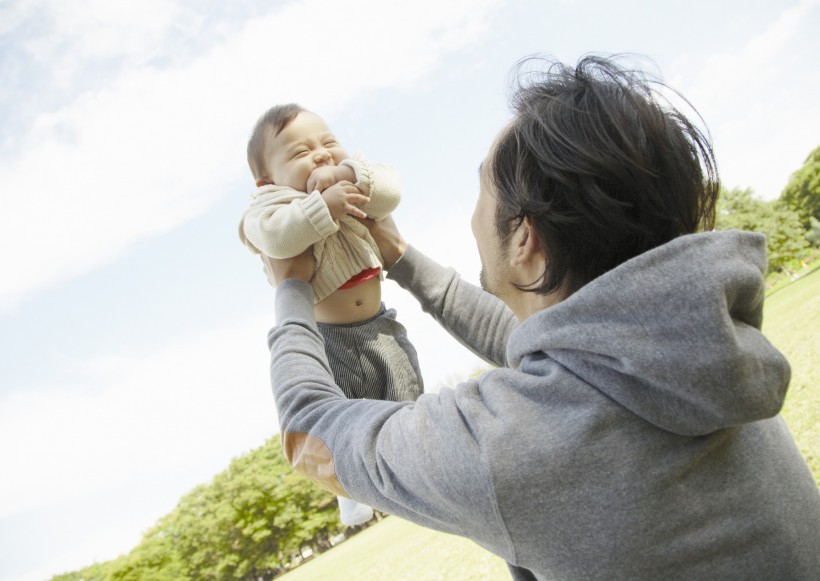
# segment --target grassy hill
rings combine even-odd
[[[427,529],[394,516],[390,516],[339,545],[277,579],[284,581],[348,580],[365,581],[483,581],[510,578],[505,562],[467,539]]]
[[[818,339],[820,327],[820,267],[786,286],[768,295],[764,313],[763,331],[773,344],[786,354],[792,367],[792,379],[782,413],[813,473],[816,481],[820,486],[820,343]]]
[[[423,528],[396,517],[390,517],[280,578],[286,581],[312,581],[318,579],[354,579],[362,581],[389,579],[393,581],[423,580],[428,581],[457,579],[461,581],[509,579],[505,563],[468,540]],[[792,379],[783,414],[817,481],[820,485],[820,372],[820,342],[816,339],[820,328],[820,268],[773,292],[767,299],[764,315],[764,332],[774,344],[787,355],[792,366]]]

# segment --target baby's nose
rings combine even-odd
[[[316,152],[314,156],[315,163],[320,164],[326,164],[330,162],[332,158],[329,152],[323,149]]]

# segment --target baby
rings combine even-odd
[[[355,218],[383,219],[397,207],[401,196],[397,173],[387,165],[369,163],[361,158],[351,159],[321,117],[294,104],[274,106],[257,121],[248,144],[248,161],[257,186],[240,223],[240,238],[254,253],[263,253],[274,258],[292,258],[312,247],[316,262],[316,272],[311,282],[314,292],[316,321],[325,341],[327,357],[336,382],[348,398],[383,399],[397,401],[416,400],[423,389],[416,353],[393,309],[386,310],[381,300],[381,256],[367,228]],[[339,496],[341,521],[347,525],[359,524],[372,518],[372,508]]]

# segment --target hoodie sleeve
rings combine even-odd
[[[454,269],[443,267],[413,247],[409,245],[406,252],[388,271],[387,278],[394,280],[418,300],[423,310],[433,316],[452,336],[478,356],[493,365],[500,367],[507,366],[506,348],[510,335],[518,322],[511,310],[499,299],[480,288],[462,280]]]
[[[274,191],[261,190],[254,193],[250,204],[242,218],[240,226],[240,238],[253,251],[263,253],[274,258],[290,258],[298,255],[317,242],[326,238],[337,231],[340,227],[332,218],[325,202],[320,193],[316,191],[308,195],[291,190],[282,191],[282,187]]]
[[[491,477],[477,435],[479,426],[492,420],[478,393],[478,384],[473,380],[454,390],[446,389],[439,394],[424,395],[415,402],[394,402],[378,400],[347,400],[333,381],[324,350],[324,343],[314,320],[312,288],[305,282],[286,279],[276,289],[276,325],[268,337],[271,353],[271,380],[281,428],[283,452],[293,467],[333,493],[346,496],[426,526],[498,546],[498,539],[508,538],[499,516]]]

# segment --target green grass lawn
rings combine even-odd
[[[820,343],[818,339],[820,327],[820,269],[816,269],[786,286],[777,290],[767,297],[764,315],[763,331],[773,344],[786,354],[792,367],[792,379],[782,413],[813,473],[816,481],[820,486],[820,384]]]
[[[467,539],[434,531],[414,524],[394,516],[390,516],[356,535],[342,544],[304,564],[279,579],[286,581],[451,581],[479,581],[510,578],[505,562]]]
[[[389,517],[335,548],[302,565],[282,578],[287,581],[346,580],[364,581],[439,580],[456,580],[460,581],[510,579],[504,561],[465,539],[433,531],[394,517]],[[792,366],[792,379],[783,414],[817,481],[820,485],[820,377],[820,347],[816,336],[820,325],[820,271],[816,270],[784,287],[780,287],[767,298],[764,316],[764,332],[777,347],[786,354]]]

